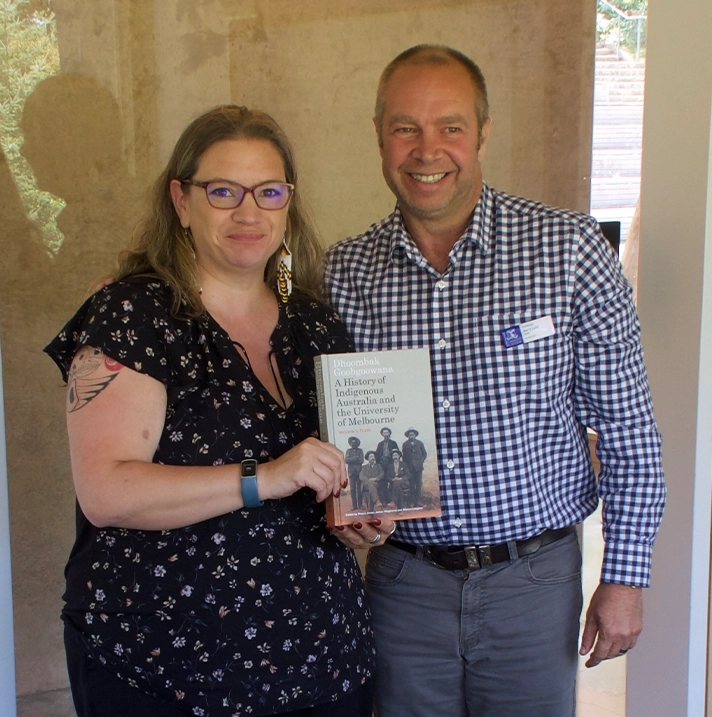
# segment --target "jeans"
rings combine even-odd
[[[424,560],[421,547],[415,556],[386,544],[369,552],[366,570],[366,583],[371,606],[378,653],[376,688],[377,713],[379,717],[572,717],[575,713],[575,684],[579,623],[582,601],[580,573],[581,555],[575,532],[529,556],[477,570],[444,570]]]

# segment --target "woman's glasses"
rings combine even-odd
[[[269,181],[261,183],[252,187],[246,187],[237,183],[224,180],[218,180],[203,182],[192,180],[181,180],[182,185],[193,185],[204,189],[209,203],[212,207],[220,209],[233,209],[239,207],[243,201],[246,194],[251,193],[258,207],[267,210],[278,210],[284,208],[289,202],[294,191],[294,185],[289,183]]]

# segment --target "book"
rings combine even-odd
[[[328,526],[345,525],[382,516],[395,520],[441,516],[440,497],[429,350],[424,348],[322,355],[315,357],[315,366],[321,441],[329,441],[344,452],[350,482],[338,498],[331,496],[326,502]]]

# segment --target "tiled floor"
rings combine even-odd
[[[577,717],[625,717],[625,657],[605,662],[594,668],[589,669],[584,667],[585,659],[581,658],[578,685],[578,700]],[[601,535],[601,517],[599,508],[584,524],[583,535],[583,562],[584,613],[590,597],[598,584],[603,548],[603,543]],[[582,627],[584,616],[582,615]]]

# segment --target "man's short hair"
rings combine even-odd
[[[489,116],[489,107],[486,83],[483,74],[478,65],[465,55],[457,50],[444,45],[428,44],[420,44],[412,47],[402,52],[388,64],[381,74],[378,86],[375,113],[375,119],[380,144],[382,132],[382,124],[385,107],[385,95],[387,84],[396,70],[403,65],[417,65],[442,66],[457,63],[464,67],[470,76],[475,90],[475,107],[478,123],[479,138],[481,138],[482,127]]]

